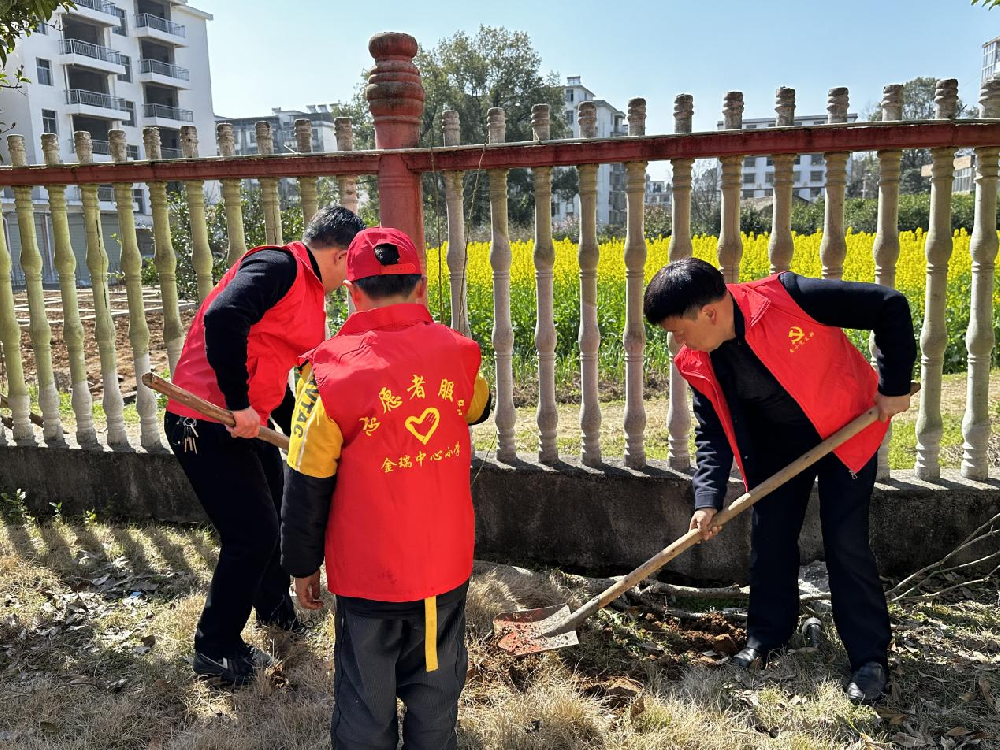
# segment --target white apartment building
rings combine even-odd
[[[826,169],[823,153],[796,154],[793,171],[793,195],[809,201],[815,200],[821,196],[825,183]],[[743,159],[741,182],[741,198],[754,198],[773,196],[774,168],[773,158],[764,156],[748,156]],[[776,126],[773,118],[743,119],[743,130],[763,129]],[[796,127],[827,124],[827,115],[798,116],[793,120]],[[855,122],[858,118],[857,114],[847,114],[848,122]],[[851,173],[851,160],[847,160],[848,179]],[[719,121],[716,128],[723,131],[724,123]]]
[[[145,159],[141,129],[151,126],[159,127],[163,158],[180,158],[180,127],[193,124],[198,130],[201,156],[216,154],[206,23],[213,17],[181,0],[76,0],[76,9],[60,9],[37,32],[19,40],[7,63],[9,73],[22,66],[31,82],[19,90],[0,90],[0,117],[11,131],[25,137],[28,162],[42,164],[41,134],[56,133],[63,162],[76,162],[74,131],[90,132],[96,162],[111,161],[108,131],[118,128],[125,130],[130,158]],[[55,285],[51,224],[44,189],[34,190],[38,244],[43,257],[43,279],[47,286]],[[77,282],[88,286],[90,277],[85,262],[86,246],[79,187],[67,188],[71,237],[77,257]],[[118,233],[112,186],[101,186],[99,193],[104,237],[112,273],[119,269],[120,248],[114,238]],[[14,262],[14,284],[24,283],[19,263],[20,247],[11,189],[6,188],[2,200],[4,230]],[[136,222],[143,254],[152,254],[150,207],[146,187],[135,187]],[[4,164],[11,164],[5,138],[0,147]]]
[[[592,101],[596,105],[597,117],[597,138],[623,137],[628,134],[626,114],[602,99],[596,99],[594,93],[581,84],[580,76],[567,77],[567,84],[564,89],[565,107],[562,114],[572,133],[572,138],[581,138],[578,117],[578,107],[581,102]],[[598,166],[597,187],[597,226],[610,224],[621,226],[626,222],[625,174],[624,164],[602,164]],[[553,200],[553,220],[558,223],[579,216],[579,196],[570,201]]]
[[[286,110],[279,107],[272,108],[270,115],[251,117],[229,118],[216,115],[216,123],[227,122],[233,126],[236,155],[252,155],[258,153],[256,126],[258,122],[267,122],[271,125],[274,153],[297,153],[298,149],[294,123],[298,119],[310,119],[312,127],[312,152],[333,152],[338,151],[335,134],[334,114],[327,104],[306,105],[306,111],[296,110]],[[283,204],[293,195],[297,194],[297,181],[283,178],[279,182],[279,194]],[[246,180],[245,184],[257,184],[258,180]]]
[[[983,44],[983,61],[981,75],[981,83],[985,83],[990,78],[1000,73],[1000,35]]]
[[[670,181],[660,180],[653,180],[647,172],[645,179],[644,205],[648,206],[661,206],[667,209],[671,209],[672,199],[672,187]]]

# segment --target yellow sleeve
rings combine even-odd
[[[303,369],[298,385],[287,461],[290,468],[304,475],[317,478],[329,478],[336,474],[343,443],[342,433],[336,422],[327,414],[311,371],[311,365],[307,364]]]
[[[490,403],[490,391],[489,384],[482,375],[477,373],[474,388],[473,395],[466,414],[466,422],[471,425],[481,421]]]

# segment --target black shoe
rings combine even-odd
[[[295,635],[305,635],[309,629],[309,624],[300,620],[295,615],[290,619],[279,619],[267,621],[258,619],[256,625],[262,628],[275,627]]]
[[[876,702],[884,695],[887,684],[887,675],[883,666],[877,662],[868,662],[855,671],[845,691],[849,699],[855,704],[871,704]]]
[[[222,683],[239,687],[252,682],[257,672],[273,665],[274,661],[268,654],[244,643],[235,654],[222,657],[216,659],[196,651],[193,663],[193,671],[201,677],[216,678]]]
[[[766,666],[768,658],[768,652],[751,647],[746,647],[730,659],[730,663],[739,668],[744,669],[748,669],[753,665],[758,662],[760,667]]]

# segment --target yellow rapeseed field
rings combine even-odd
[[[625,277],[624,242],[620,240],[601,244],[598,271],[599,324],[602,332],[601,367],[615,366],[621,362],[621,336],[624,324]],[[949,269],[946,371],[965,369],[965,331],[968,325],[971,278],[970,235],[962,229],[955,232]],[[511,287],[511,310],[515,333],[515,354],[527,360],[534,357],[535,293],[535,273],[532,241],[512,242]],[[575,355],[576,349],[579,295],[577,245],[568,239],[555,242],[554,286],[559,356]],[[493,322],[493,273],[490,263],[488,242],[469,244],[467,272],[469,313],[474,336],[488,350]],[[909,298],[917,332],[922,323],[925,276],[925,231],[900,232],[900,253],[897,265],[897,287]],[[848,232],[844,279],[854,281],[874,281],[873,234]],[[443,320],[448,321],[449,293],[446,247],[428,250],[429,295],[432,309]],[[768,235],[742,235],[741,281],[747,281],[768,275]],[[810,235],[794,235],[795,250],[790,268],[803,275],[817,277],[821,274],[820,247],[822,232]],[[661,238],[647,241],[646,281],[668,261],[669,239]],[[692,241],[695,256],[717,265],[717,237],[696,235]],[[655,362],[665,355],[663,337],[650,335],[647,355]],[[995,312],[995,327],[1000,328],[1000,304]],[[1000,295],[1000,283],[995,284],[995,297]],[[858,344],[866,337],[856,335]]]

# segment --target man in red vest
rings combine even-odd
[[[909,389],[916,351],[909,306],[902,294],[880,285],[804,278],[789,271],[750,283],[726,285],[720,272],[708,263],[694,258],[672,262],[658,272],[645,291],[644,310],[647,321],[673,334],[681,348],[675,359],[679,372],[693,386],[697,467],[693,480],[696,509],[690,525],[709,539],[719,530],[711,521],[722,507],[734,458],[748,487],[754,487],[875,404],[881,419],[753,506],[748,645],[732,659],[736,666],[748,667],[782,648],[796,629],[798,613],[798,539],[813,483],[818,479],[823,540],[836,626],[849,656],[853,674],[846,691],[855,702],[873,702],[882,695],[887,684],[890,623],[876,562],[869,545],[869,504],[876,473],[876,453],[887,430],[889,417],[909,408]],[[879,351],[877,373],[841,328],[873,330]]]
[[[372,228],[357,234],[348,251],[347,278],[356,310],[337,334],[308,355],[297,398],[288,457],[289,471],[282,511],[281,541],[282,565],[294,576],[297,598],[306,609],[321,608],[319,569],[325,558],[328,589],[336,595],[332,744],[339,750],[394,750],[398,744],[396,697],[406,705],[403,735],[406,750],[448,750],[456,746],[457,703],[466,678],[465,598],[473,561],[474,517],[470,486],[471,448],[468,425],[483,421],[490,412],[490,391],[479,371],[481,350],[475,342],[434,321],[419,300],[427,287],[416,248],[405,233],[391,228]]]
[[[201,305],[191,325],[172,382],[235,414],[236,426],[230,429],[172,400],[166,405],[165,428],[169,444],[221,539],[219,558],[195,636],[194,672],[237,685],[246,683],[271,657],[245,643],[240,635],[254,608],[258,623],[295,631],[301,630],[288,592],[290,576],[279,566],[278,531],[283,484],[282,460],[277,447],[253,439],[270,417],[288,433],[293,400],[288,390],[288,375],[302,354],[317,346],[325,337],[325,294],[343,285],[348,244],[365,225],[351,211],[336,205],[319,210],[307,226],[302,240],[282,247],[257,247],[247,252],[232,266]]]

